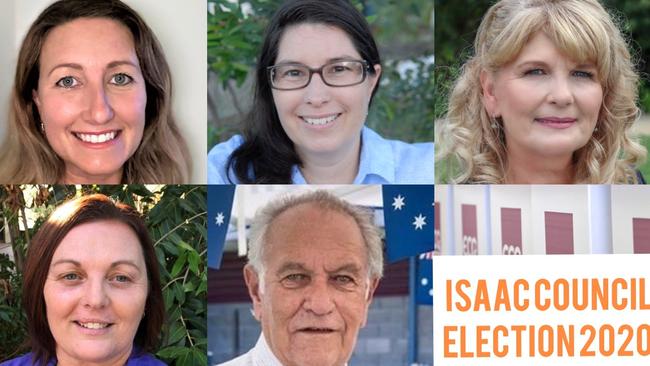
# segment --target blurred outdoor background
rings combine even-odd
[[[380,86],[369,111],[367,125],[385,137],[412,142],[433,141],[434,99],[433,60],[433,2],[429,0],[351,0],[366,17],[380,49],[383,72]],[[240,132],[242,122],[250,108],[253,96],[254,78],[254,68],[265,30],[270,17],[282,1],[276,0],[208,0],[208,149]]]
[[[435,76],[436,82],[435,93],[435,107],[434,112],[436,120],[443,118],[446,112],[447,100],[449,89],[458,74],[458,70],[472,52],[474,38],[482,17],[495,0],[474,0],[468,1],[446,0],[435,0],[435,8],[438,15],[435,26],[436,45],[435,49],[436,63]],[[618,22],[622,30],[629,41],[642,80],[639,90],[639,107],[642,112],[641,118],[636,124],[634,131],[639,137],[643,145],[650,151],[650,1],[644,0],[600,0]],[[650,158],[645,163],[640,169],[647,181],[650,176]],[[435,166],[441,169],[446,165],[442,163]],[[437,169],[436,176],[441,172]]]

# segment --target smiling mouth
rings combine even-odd
[[[331,328],[317,327],[305,327],[307,328],[302,328],[298,330],[303,333],[314,334],[328,334],[333,333],[336,331],[335,330]]]
[[[338,118],[341,114],[342,113],[338,113],[329,116],[318,118],[303,116],[299,117],[304,121],[309,124],[315,126],[323,126],[328,124],[332,122]]]
[[[119,135],[120,131],[113,131],[105,133],[97,134],[92,134],[73,132],[74,136],[80,140],[87,143],[96,144],[104,143],[115,139]]]
[[[107,323],[87,322],[85,323],[77,321],[73,321],[81,327],[88,329],[98,330],[107,328],[113,325],[113,323]]]
[[[577,122],[577,118],[571,118],[549,117],[543,117],[541,118],[535,118],[535,122],[539,123],[545,126],[557,129],[562,129],[567,128],[573,125]]]

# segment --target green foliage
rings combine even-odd
[[[5,358],[3,355],[10,357],[17,356],[21,351],[22,342],[26,337],[26,320],[21,308],[22,285],[22,273],[15,271],[15,265],[6,254],[0,254],[0,359]]]
[[[639,169],[644,177],[646,181],[650,183],[650,156],[648,156],[648,157],[643,165]],[[646,147],[646,151],[650,152],[650,135],[642,135],[640,139],[641,144]]]
[[[30,209],[38,215],[34,228],[29,230],[31,238],[40,225],[57,205],[76,194],[97,192],[105,194],[134,207],[145,216],[146,223],[153,241],[159,265],[167,318],[163,330],[160,347],[155,355],[170,365],[207,365],[207,331],[206,327],[207,271],[206,259],[207,247],[207,211],[205,186],[159,186],[155,189],[142,185],[123,186],[84,186],[80,188],[73,186],[22,186],[23,195],[31,198],[24,200],[24,209]],[[20,272],[11,271],[13,263],[6,264],[0,256],[0,359],[11,357],[17,347],[25,338],[24,316],[20,307],[20,296],[15,295],[22,288]],[[13,297],[10,303],[2,291],[2,281],[7,278],[12,281]],[[5,208],[10,194],[8,187],[0,188]],[[3,323],[8,316],[12,320],[11,327]]]
[[[382,54],[383,72],[382,81],[369,112],[368,125],[377,130],[384,136],[409,141],[433,141],[432,129],[434,96],[433,67],[423,58],[433,55],[433,3],[429,0],[353,0],[352,3],[366,15]],[[226,88],[232,80],[240,88],[253,71],[269,18],[282,1],[278,0],[261,0],[245,1],[251,8],[246,13],[240,2],[234,3],[224,0],[208,0],[209,5],[214,7],[215,13],[208,13],[208,60],[209,70],[215,73],[222,87]],[[240,132],[241,121],[240,117],[235,121],[210,121],[208,131],[208,147],[227,139],[233,134]],[[401,61],[412,63],[411,71],[399,73],[397,68]],[[243,91],[249,94],[253,91]]]

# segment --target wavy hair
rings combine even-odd
[[[29,29],[20,48],[11,100],[9,122],[6,138],[0,149],[0,181],[7,183],[59,183],[63,178],[65,170],[64,162],[54,151],[40,130],[41,118],[32,97],[32,91],[37,89],[39,77],[39,62],[41,50],[47,36],[53,28],[79,18],[107,18],[118,22],[127,27],[133,36],[135,49],[146,85],[147,101],[145,112],[145,125],[142,140],[135,153],[124,164],[122,181],[126,183],[187,183],[191,167],[189,152],[172,115],[171,108],[172,87],[171,74],[161,46],[152,31],[135,11],[119,0],[59,0],[43,11]]]
[[[640,113],[637,106],[639,78],[626,41],[610,15],[597,0],[500,0],[489,9],[481,22],[474,44],[474,54],[463,66],[451,92],[445,120],[438,123],[436,140],[439,148],[436,161],[447,165],[450,181],[457,183],[506,183],[507,159],[506,143],[501,120],[490,117],[483,105],[480,75],[482,70],[493,73],[516,57],[535,32],[544,32],[561,52],[578,62],[595,62],[603,92],[603,100],[595,130],[586,145],[574,152],[574,183],[638,183],[635,169],[643,160],[647,151],[630,136],[630,130]]]
[[[290,184],[292,167],[296,165],[301,166],[302,162],[295,149],[293,143],[282,128],[274,102],[271,88],[267,73],[267,68],[274,65],[278,54],[279,43],[285,30],[294,25],[307,23],[324,24],[341,29],[348,35],[358,53],[371,65],[367,71],[372,75],[377,75],[373,66],[381,64],[378,48],[365,18],[348,0],[290,0],[284,2],[271,19],[265,32],[266,36],[257,62],[255,94],[252,109],[244,125],[244,141],[229,157],[226,166],[226,172],[232,168],[237,179],[242,183],[271,183]],[[379,79],[372,93],[370,103],[379,84]]]

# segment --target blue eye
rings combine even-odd
[[[80,277],[75,273],[67,273],[69,274],[65,274],[62,278],[69,281],[74,281],[80,279]]]
[[[539,68],[534,68],[536,69],[531,69],[526,71],[524,74],[525,75],[539,76],[545,74],[544,70]]]
[[[126,74],[122,73],[118,73],[111,78],[110,83],[116,85],[120,86],[124,86],[129,84],[133,82],[133,78],[130,76]]]
[[[577,77],[584,78],[592,79],[594,75],[592,72],[584,71],[578,71],[580,70],[572,72],[574,73],[572,74]]]
[[[79,83],[74,77],[70,76],[66,76],[58,80],[55,85],[64,88],[69,89],[77,86]]]
[[[126,283],[131,281],[129,277],[124,275],[117,275],[113,277],[116,282]]]
[[[336,283],[336,284],[345,286],[355,284],[355,280],[351,277],[346,275],[338,275],[333,278]]]

